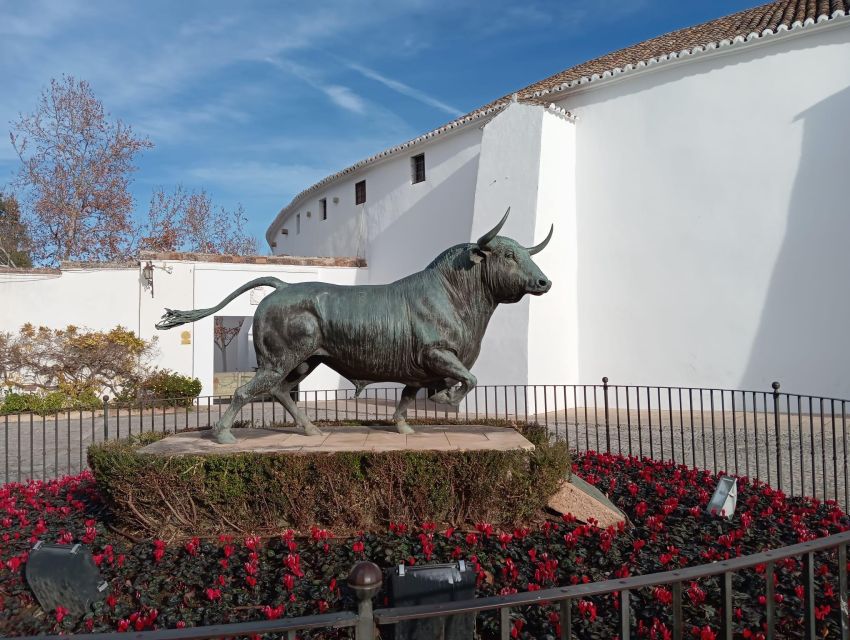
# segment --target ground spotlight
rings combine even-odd
[[[719,481],[716,489],[706,508],[708,514],[722,516],[731,519],[735,511],[737,499],[737,479],[729,476],[722,476]]]

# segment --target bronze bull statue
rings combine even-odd
[[[290,391],[320,364],[325,364],[352,382],[359,394],[369,383],[390,382],[405,384],[393,418],[399,434],[413,433],[406,421],[407,408],[421,388],[427,388],[430,400],[457,406],[477,383],[470,369],[477,358],[486,327],[498,304],[518,302],[525,294],[540,295],[551,289],[551,282],[531,258],[548,244],[554,228],[539,245],[526,249],[512,239],[497,235],[509,215],[509,208],[499,223],[475,243],[458,244],[443,252],[423,270],[389,284],[345,286],[315,282],[288,284],[272,276],[255,279],[237,289],[213,308],[188,311],[167,310],[156,328],[167,329],[209,316],[243,293],[259,286],[270,286],[276,289],[262,300],[254,316],[253,333],[258,368],[254,378],[235,392],[228,409],[214,428],[218,443],[235,442],[230,427],[244,405],[260,394],[270,394],[281,403],[308,435],[322,434],[290,396]]]

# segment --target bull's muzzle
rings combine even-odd
[[[541,295],[549,291],[552,285],[552,281],[544,277],[543,277],[531,282],[527,290],[529,294],[536,295]]]

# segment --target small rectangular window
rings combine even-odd
[[[366,202],[366,184],[365,180],[361,180],[355,184],[355,204],[362,204]]]
[[[414,184],[422,182],[426,180],[425,171],[425,158],[424,153],[411,157],[411,169],[412,183]]]
[[[301,215],[300,213],[296,215],[296,234],[300,234],[301,226]]]
[[[327,202],[326,198],[319,199],[320,209],[320,220],[327,220]]]

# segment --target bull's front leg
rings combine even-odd
[[[404,435],[412,434],[414,431],[408,424],[406,420],[407,416],[407,410],[409,406],[414,400],[420,387],[408,386],[402,390],[401,398],[393,416],[393,420],[396,424],[397,432]]]
[[[457,406],[476,385],[477,381],[475,377],[463,364],[454,353],[446,349],[433,348],[424,353],[424,364],[426,369],[436,377],[441,377],[460,382],[459,387],[452,387],[438,392],[429,397],[435,402]]]

